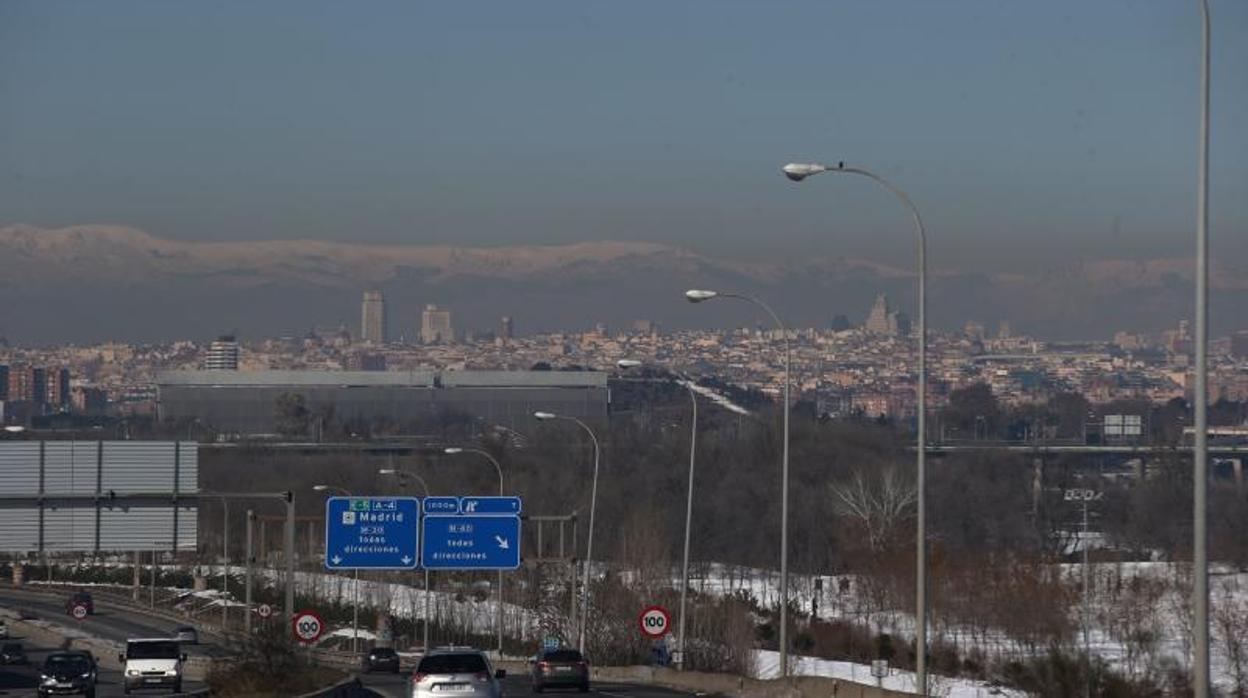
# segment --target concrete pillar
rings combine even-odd
[[[132,599],[138,601],[141,585],[141,569],[140,552],[136,551],[134,554],[134,562],[132,584]]]
[[[1235,458],[1230,461],[1232,465],[1234,479],[1237,495],[1242,498],[1244,496],[1245,486],[1243,462],[1243,458]]]
[[[12,564],[12,585],[15,587],[19,587],[23,586],[25,573],[24,566],[21,562],[15,560]]]

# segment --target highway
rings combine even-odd
[[[96,598],[95,613],[82,622],[75,621],[65,613],[64,601],[42,593],[33,593],[0,587],[0,607],[15,611],[20,609],[28,616],[73,628],[97,638],[120,642],[132,637],[168,637],[179,623],[163,619],[138,614]],[[34,696],[39,666],[53,648],[22,638],[20,633],[13,631],[11,641],[21,641],[30,658],[30,663],[27,667],[0,666],[0,696]],[[99,697],[124,696],[120,671],[100,666],[98,692]],[[187,654],[213,656],[222,654],[221,649],[210,645],[186,646]],[[184,691],[193,691],[204,687],[202,683],[188,680],[183,685]]]
[[[83,632],[97,638],[121,642],[131,637],[168,637],[179,623],[110,604],[107,600],[96,598],[96,613],[81,622],[75,621],[65,613],[63,600],[48,594],[0,588],[0,607],[15,611],[20,609],[28,615]],[[0,666],[0,696],[34,696],[39,666],[53,648],[22,639],[19,633],[14,633],[13,640],[21,640],[30,658],[29,666]],[[607,696],[611,698],[655,698],[691,694],[658,687],[614,682],[594,682],[588,695]],[[405,667],[401,674],[369,673],[359,675],[361,683],[371,695],[386,698],[407,698],[410,667]],[[120,671],[101,667],[97,694],[100,698],[123,695]],[[509,698],[536,695],[532,690],[527,675],[511,673],[504,681],[504,693]],[[210,644],[187,646],[188,655],[223,656],[223,649]],[[186,692],[203,688],[203,683],[188,681],[183,685]]]

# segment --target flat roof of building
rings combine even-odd
[[[232,387],[365,387],[371,386],[435,388],[439,383],[443,387],[519,388],[550,387],[605,388],[607,384],[607,373],[592,371],[316,371],[280,370],[244,371],[226,370],[159,372],[156,377],[157,386]]]

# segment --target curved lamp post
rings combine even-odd
[[[471,454],[483,456],[494,466],[498,475],[498,493],[500,497],[504,496],[504,484],[502,468],[498,461],[488,452],[482,449],[459,447],[446,447],[443,452],[448,455]],[[499,659],[502,660],[503,646],[503,572],[500,568],[498,572],[497,613],[496,621],[497,629],[497,650]]]
[[[354,568],[353,593],[353,597],[352,652],[358,652],[359,587],[359,568]],[[312,486],[312,490],[320,492],[326,491],[337,492],[346,497],[351,497],[352,495],[349,491],[344,488],[337,486],[322,484],[317,484]]]
[[[916,688],[920,695],[927,695],[927,669],[926,665],[927,623],[926,504],[925,500],[926,392],[927,383],[926,366],[927,332],[926,327],[926,235],[919,212],[907,195],[889,181],[868,170],[845,166],[843,162],[834,168],[815,163],[789,163],[782,168],[786,177],[795,182],[800,182],[811,176],[827,172],[859,175],[875,181],[896,196],[910,211],[915,227],[917,248],[919,349],[917,387],[917,430],[916,469],[917,506],[916,581],[916,639],[919,645],[916,661]]]
[[[691,523],[693,500],[693,492],[696,456],[697,420],[697,395],[690,380],[684,376],[679,376],[683,380],[690,397],[692,410],[689,472],[687,490],[687,502],[683,548],[682,576],[679,614],[677,647],[679,654],[678,668],[683,670],[686,659],[685,647],[686,629],[687,592],[689,584],[689,568]],[[644,362],[628,359],[617,360],[617,365],[622,371],[642,366]]]
[[[789,426],[791,370],[791,352],[788,330],[777,314],[765,303],[754,297],[745,294],[725,293],[709,290],[694,289],[686,291],[685,296],[690,303],[697,303],[718,298],[728,298],[742,300],[752,303],[761,308],[773,319],[783,336],[785,347],[785,377],[783,395],[783,427],[781,529],[781,585],[780,632],[779,636],[781,677],[788,677],[787,613],[789,600],[788,587],[788,512],[789,454]]]
[[[534,417],[539,420],[561,420],[573,422],[580,426],[590,437],[594,448],[594,473],[591,491],[591,503],[589,527],[585,565],[583,576],[581,619],[578,631],[578,650],[584,654],[589,597],[589,583],[590,567],[592,563],[592,552],[600,453],[599,443],[592,429],[582,421],[574,417],[559,415],[549,412],[539,411],[534,413]]]
[[[430,614],[430,574],[427,567],[424,571],[424,617],[422,642],[424,646],[424,651],[428,653],[431,612]],[[420,485],[427,499],[430,495],[430,490],[424,479],[416,473],[409,470],[390,468],[378,469],[378,474],[399,477],[401,482],[405,479],[411,479]]]

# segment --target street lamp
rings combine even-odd
[[[1208,202],[1210,71],[1210,18],[1207,0],[1199,0],[1202,24],[1201,89],[1201,115],[1198,150],[1197,224],[1195,285],[1196,289],[1194,405],[1194,555],[1193,604],[1195,629],[1193,633],[1194,667],[1194,693],[1197,698],[1204,698],[1209,694],[1210,680],[1208,608],[1207,511],[1208,479],[1207,409],[1208,275]]]
[[[916,640],[919,647],[916,660],[916,687],[920,695],[927,695],[926,649],[927,645],[927,592],[925,470],[926,424],[926,358],[927,340],[926,317],[926,236],[920,215],[910,198],[892,183],[868,170],[845,166],[842,161],[834,168],[815,163],[790,163],[781,168],[786,177],[795,182],[800,182],[809,177],[826,172],[853,174],[869,178],[881,185],[898,198],[909,209],[915,226],[917,247],[919,348],[917,390],[917,423],[916,476],[917,498],[916,586]]]
[[[354,568],[353,595],[353,619],[352,652],[358,652],[358,626],[359,604],[359,568]],[[344,488],[337,486],[321,484],[315,484],[312,488],[316,492],[332,491],[340,493],[342,496],[351,497],[351,493]]]
[[[431,611],[430,606],[430,571],[425,567],[424,572],[424,618],[422,636],[422,641],[426,654],[429,649],[429,638]],[[378,469],[380,475],[399,477],[401,483],[406,479],[412,479],[420,485],[427,499],[430,495],[430,490],[424,479],[413,471],[391,468]],[[422,559],[422,568],[424,564]]]
[[[682,575],[677,646],[679,653],[678,669],[683,670],[686,658],[685,642],[686,638],[686,621],[687,593],[689,581],[690,538],[696,456],[697,418],[697,395],[689,378],[682,376],[684,386],[688,391],[691,400],[692,410],[689,472],[687,490],[687,502],[683,549]],[[644,364],[640,361],[629,359],[620,359],[616,366],[623,370],[639,367]]]
[[[754,297],[745,294],[727,293],[708,290],[692,289],[685,292],[685,298],[692,303],[698,303],[717,298],[730,298],[750,302],[763,309],[774,321],[782,334],[785,346],[785,377],[783,395],[783,440],[782,463],[781,546],[780,634],[779,638],[781,677],[788,677],[787,613],[789,597],[788,592],[788,495],[789,469],[789,427],[791,368],[791,354],[788,330],[777,314],[765,303]]]
[[[499,484],[498,491],[500,497],[504,496],[504,483],[501,465],[490,453],[482,449],[457,447],[446,447],[443,452],[448,455],[473,454],[483,456],[493,465],[497,472]],[[503,571],[499,568],[498,575],[497,622],[497,649],[500,662],[503,654]]]
[[[555,420],[571,421],[577,424],[590,436],[594,449],[594,473],[591,490],[591,504],[586,556],[583,580],[581,619],[578,634],[578,651],[585,653],[585,640],[589,599],[589,583],[590,567],[592,563],[592,552],[600,453],[599,443],[592,429],[581,420],[570,416],[565,416],[543,411],[538,411],[533,414],[536,419],[544,421]]]

